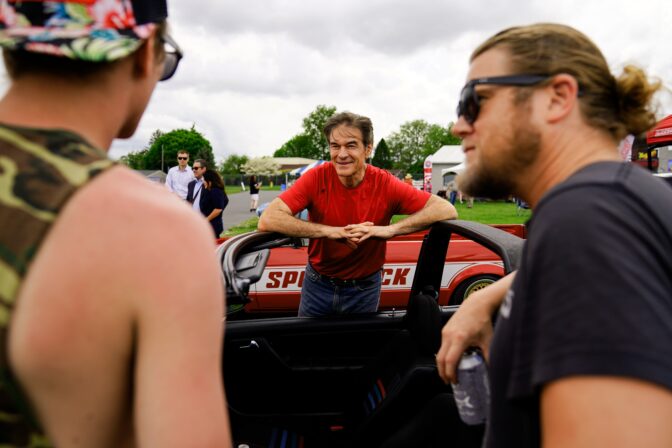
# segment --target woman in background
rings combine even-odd
[[[250,211],[255,212],[257,208],[259,199],[259,190],[261,186],[261,182],[257,182],[257,179],[255,175],[251,175],[249,182],[251,205]]]
[[[208,221],[213,229],[216,238],[218,238],[223,231],[222,213],[228,203],[228,197],[224,191],[224,186],[223,181],[219,174],[213,170],[206,170],[203,175],[205,191],[205,194],[201,202],[201,211]]]

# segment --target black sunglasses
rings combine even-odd
[[[530,86],[538,84],[548,79],[551,75],[513,75],[509,76],[502,76],[473,79],[466,84],[461,91],[460,100],[457,107],[457,117],[463,116],[469,124],[473,124],[476,120],[480,111],[480,98],[474,87],[478,85],[493,85],[516,86]]]
[[[183,54],[177,43],[167,34],[161,37],[162,42],[163,40],[165,51],[165,58],[163,72],[159,81],[164,81],[170,79],[175,73]]]
[[[188,157],[178,157],[178,160],[188,160]]]

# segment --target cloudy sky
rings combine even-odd
[[[252,157],[270,155],[290,138],[301,131],[301,120],[320,103],[372,117],[377,141],[398,129],[405,121],[420,119],[444,125],[455,119],[456,100],[467,73],[469,52],[486,38],[505,27],[542,21],[560,22],[574,26],[590,36],[604,52],[615,73],[626,63],[637,63],[672,86],[672,7],[667,0],[459,0],[241,0],[169,0],[171,32],[186,54],[174,78],[159,85],[134,138],[114,143],[111,152],[113,158],[144,147],[155,128],[164,131],[195,126],[212,142],[217,161],[235,153]],[[672,94],[661,94],[661,116],[672,113]],[[6,85],[4,72],[0,72],[0,92]]]

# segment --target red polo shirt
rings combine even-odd
[[[295,215],[306,207],[309,213],[309,221],[332,226],[338,227],[370,221],[379,226],[389,225],[392,216],[396,214],[412,214],[423,208],[431,195],[406,184],[384,170],[367,165],[364,180],[355,188],[347,188],[340,181],[333,165],[329,162],[312,169],[301,176],[293,186],[279,196]],[[323,238],[309,240],[309,261],[316,271],[324,275],[345,280],[361,278],[370,275],[381,268],[385,260],[386,240],[372,238],[365,241],[356,249],[352,249],[342,242]]]

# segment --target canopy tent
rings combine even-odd
[[[651,171],[657,171],[659,165],[658,152],[657,148],[664,146],[672,145],[672,115],[670,115],[660,121],[649,131],[644,135],[635,138],[632,146],[631,157],[631,161],[647,168]]]
[[[466,166],[465,162],[464,162],[449,168],[444,169],[441,171],[441,175],[444,176],[451,173],[456,175],[461,173],[466,167]]]
[[[646,135],[646,142],[649,147],[669,145],[672,144],[672,115],[669,115],[654,126]]]
[[[323,160],[318,160],[306,166],[305,166],[297,168],[289,172],[290,175],[298,176],[313,168],[322,164],[326,162]]]

